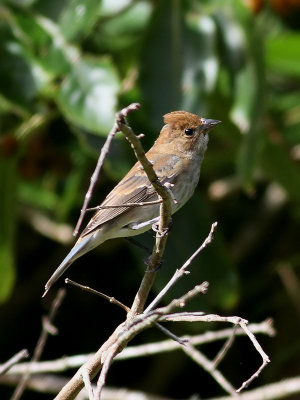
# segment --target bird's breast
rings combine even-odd
[[[187,168],[184,169],[181,174],[178,175],[172,191],[177,202],[173,207],[173,212],[177,211],[180,208],[191,198],[199,181],[200,173],[201,161],[193,161],[192,159]]]

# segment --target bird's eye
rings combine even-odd
[[[194,135],[195,130],[191,128],[186,128],[188,129],[184,129],[186,130],[184,131],[186,136],[190,136],[190,137]]]

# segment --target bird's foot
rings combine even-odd
[[[156,223],[152,225],[152,229],[156,234],[158,237],[162,237],[169,233],[171,230],[173,224],[172,220],[171,220],[167,227],[162,231],[159,230],[159,225],[160,224]]]

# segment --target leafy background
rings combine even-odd
[[[272,316],[278,333],[274,339],[260,339],[272,362],[253,387],[299,374],[300,343],[299,338],[300,297],[299,293],[300,145],[300,6],[298,1],[206,0],[3,0],[0,6],[0,191],[0,277],[1,363],[25,346],[32,352],[40,331],[41,315],[47,312],[52,297],[41,301],[44,283],[71,247],[72,233],[100,149],[113,123],[116,110],[134,101],[141,102],[142,109],[129,117],[136,133],[144,132],[143,146],[149,149],[162,125],[162,115],[172,110],[181,109],[224,121],[211,134],[199,186],[192,200],[175,216],[164,265],[158,275],[154,290],[159,290],[174,271],[204,239],[212,222],[218,220],[219,226],[214,243],[194,262],[191,275],[174,288],[172,296],[181,294],[195,283],[207,279],[210,283],[210,293],[190,306],[194,309],[229,315],[236,314],[255,322]],[[198,393],[205,398],[222,393],[210,378],[182,354],[173,354],[115,364],[107,383],[180,398]],[[120,310],[73,288],[68,288],[68,294],[57,319],[60,335],[50,338],[43,359],[94,351],[124,316]],[[116,297],[130,306],[144,269],[144,254],[121,239],[108,242],[76,262],[67,276]],[[117,136],[94,193],[91,205],[97,205],[134,162],[132,153],[124,138]],[[254,371],[260,361],[248,342],[239,339],[223,364],[224,374],[237,386]],[[178,334],[206,330],[207,325],[172,327]],[[135,344],[162,338],[160,332],[150,331],[135,340]],[[9,398],[12,389],[1,387],[1,398]],[[150,247],[153,235],[145,234],[140,239]],[[203,349],[209,356],[216,351],[216,344]],[[50,398],[46,395],[29,393],[26,398]]]

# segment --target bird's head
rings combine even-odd
[[[208,141],[208,137],[207,133],[216,125],[222,121],[202,118],[195,114],[184,111],[174,111],[164,115],[164,120],[165,124],[161,131],[159,136],[155,144],[163,145],[165,147],[171,146],[176,151],[188,153],[193,152],[204,154]]]

